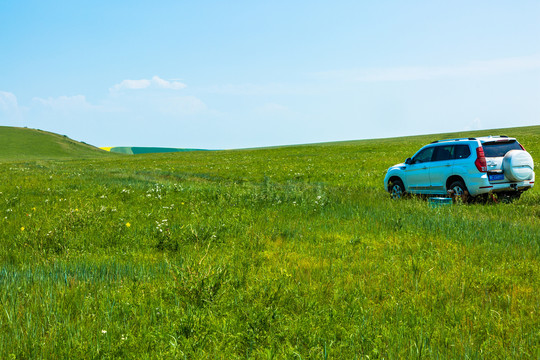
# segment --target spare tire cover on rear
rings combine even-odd
[[[534,164],[533,160],[531,156],[528,152],[521,150],[511,150],[504,156],[503,161],[503,170],[505,175],[509,180],[514,181],[522,181],[526,180],[531,179],[534,173]]]

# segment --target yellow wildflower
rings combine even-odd
[[[129,228],[131,225],[128,221],[125,225],[125,226]]]
[[[21,231],[24,231],[25,229],[24,225],[22,228],[21,226]]]

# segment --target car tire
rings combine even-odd
[[[405,196],[405,189],[402,181],[400,180],[395,180],[390,182],[388,186],[388,190],[390,194],[393,199],[399,199]]]
[[[534,175],[534,162],[531,156],[528,152],[521,150],[511,150],[504,156],[503,161],[503,168],[505,176],[511,181],[517,181],[519,182],[532,179]]]
[[[459,180],[455,180],[457,181],[452,182],[448,189],[449,193],[450,191],[453,197],[454,201],[455,202],[461,202],[466,203],[471,200],[472,197],[470,196],[466,186],[463,181]]]

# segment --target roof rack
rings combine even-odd
[[[481,137],[483,138],[508,138],[508,136],[506,135],[490,135],[486,136]]]
[[[451,141],[468,140],[476,140],[476,138],[470,137],[468,138],[463,138],[447,139],[436,140],[430,143],[435,143]]]

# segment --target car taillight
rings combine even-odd
[[[519,144],[519,145],[523,151],[526,151],[524,147],[522,146],[524,145]]]
[[[476,147],[477,158],[475,161],[475,165],[480,172],[487,172],[487,164],[483,148],[482,147],[478,147],[477,149]]]

